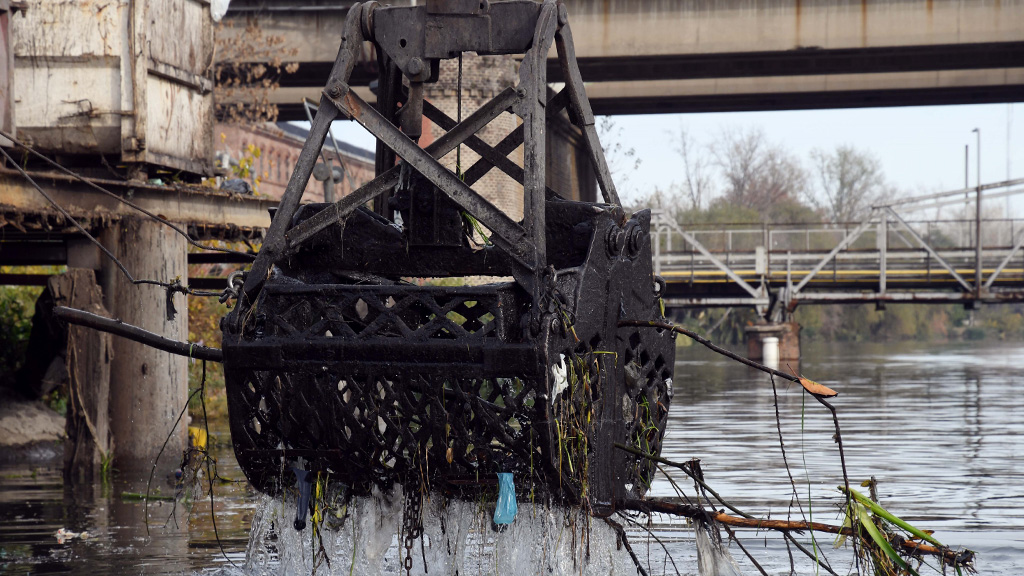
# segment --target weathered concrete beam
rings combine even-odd
[[[172,222],[203,227],[234,227],[246,230],[261,230],[269,227],[270,221],[268,209],[277,205],[277,200],[229,194],[196,186],[164,186],[108,180],[92,179],[95,183]],[[139,216],[138,212],[70,177],[53,173],[32,173],[33,179],[74,217],[94,220],[116,220],[129,216]],[[58,214],[40,193],[15,171],[0,169],[0,212],[30,215],[52,216]]]
[[[590,84],[586,87],[596,114],[614,114],[809,109],[1010,102],[1020,100],[1024,91],[1024,67],[976,70],[944,70],[892,73],[720,78],[707,78],[688,80],[659,80],[640,82],[601,82]]]
[[[1019,100],[1024,84],[1017,73],[1024,51],[1024,0],[966,3],[959,0],[893,0],[874,2],[855,0],[788,0],[695,2],[679,0],[566,0],[580,66],[596,114],[762,110],[1006,102]],[[227,18],[257,18],[264,33],[282,37],[300,63],[299,73],[281,78],[281,88],[270,97],[281,109],[283,119],[304,119],[300,96],[316,99],[332,63],[347,9],[324,5],[315,0],[235,0]],[[365,50],[363,64],[355,70],[352,83],[369,82],[376,67],[371,51]],[[557,82],[561,73],[552,51],[549,60],[549,79]]]
[[[1024,68],[1003,68],[978,70],[949,70],[869,74],[839,74],[804,76],[709,78],[686,80],[664,80],[597,82],[587,84],[588,97],[596,115],[817,109],[999,103],[1020,101],[1024,92]],[[301,99],[318,97],[322,88],[287,87],[272,92],[268,99],[279,107],[280,120],[306,120]]]
[[[1006,0],[999,2],[964,2],[960,0],[762,0],[755,2],[740,0],[693,1],[675,0],[565,0],[579,53],[588,57],[614,57],[626,55],[700,54],[765,51],[783,51],[814,48],[827,49],[1024,41],[1024,1]]]
[[[960,0],[894,0],[871,2],[860,0],[766,0],[755,2],[737,0],[695,1],[676,0],[565,0],[578,56],[589,58],[725,53],[941,45],[1024,41],[1024,0],[993,2],[964,2]],[[237,24],[218,33],[243,34],[245,18],[257,18],[263,34],[283,37],[282,54],[295,49],[295,62],[329,62],[335,58],[348,8],[333,6],[304,10],[320,3],[310,0],[234,0],[226,17]],[[363,61],[372,62],[372,53],[367,49]]]

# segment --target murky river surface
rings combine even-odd
[[[941,542],[978,551],[977,567],[982,574],[1019,574],[1024,568],[1024,397],[1024,345],[912,344],[805,345],[802,373],[841,392],[836,399],[851,484],[875,476],[882,504],[921,528],[933,529]],[[143,523],[143,504],[121,496],[139,488],[118,483],[75,491],[63,487],[58,469],[8,465],[0,470],[0,574],[239,574],[220,551],[209,514],[209,501],[194,504],[188,517],[184,506],[167,502],[151,503],[149,532]],[[771,382],[763,375],[693,347],[680,350],[671,422],[663,456],[680,461],[700,457],[707,481],[727,500],[755,515],[785,518],[793,490],[781,456]],[[790,468],[807,512],[807,494],[811,495],[813,520],[836,524],[842,475],[830,414],[786,382],[777,382],[781,425]],[[216,489],[217,530],[227,558],[242,564],[256,498],[240,484],[221,484]],[[742,530],[738,535],[770,574],[789,573],[789,555],[779,538]],[[673,554],[681,574],[696,574],[693,532],[680,526],[655,524],[655,531]],[[652,575],[674,572],[655,542],[648,546],[636,532],[633,544]],[[218,430],[220,473],[227,478],[241,478],[228,448],[226,430]],[[833,550],[829,537],[820,537],[823,552],[841,574],[849,570],[850,548]],[[60,527],[75,532],[88,531],[90,538],[59,542],[55,535]],[[798,574],[814,573],[811,562],[794,551]],[[672,496],[672,487],[662,478],[653,489],[655,496]],[[730,549],[746,573],[756,573],[734,544]],[[692,496],[692,486],[679,475],[676,480]]]

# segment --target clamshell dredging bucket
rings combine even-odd
[[[288,189],[234,309],[224,320],[224,361],[233,444],[241,468],[257,489],[273,495],[294,483],[293,468],[326,474],[358,494],[399,484],[431,487],[466,496],[497,491],[497,473],[513,473],[520,496],[547,494],[564,501],[612,506],[616,498],[643,495],[654,473],[652,462],[616,448],[616,444],[658,454],[671,398],[674,336],[656,328],[618,327],[621,320],[662,320],[661,292],[665,284],[653,275],[649,211],[626,215],[619,205],[599,145],[589,150],[605,202],[566,201],[544,185],[543,129],[548,116],[567,106],[582,135],[597,139],[582,83],[570,81],[562,94],[550,96],[539,67],[523,64],[518,87],[505,90],[460,123],[439,117],[419,91],[440,59],[488,46],[482,53],[525,53],[524,62],[543,62],[553,40],[570,72],[576,67],[564,6],[514,1],[458,9],[435,3],[414,7],[357,6],[351,10],[344,44]],[[509,167],[482,151],[524,185],[525,217],[515,223],[467,186],[475,167],[456,176],[434,159],[464,141],[493,118],[510,109],[524,124],[506,138],[525,142],[524,167]],[[384,162],[376,179],[334,204],[298,205],[330,120],[341,114],[358,120],[401,159],[397,167]],[[416,123],[381,104],[382,111],[365,104],[346,84],[356,48],[365,37],[389,58],[383,70],[406,76],[409,88],[382,72],[381,83],[409,114],[421,109],[451,130],[425,149],[411,139]],[[451,32],[442,51],[424,31],[444,23]],[[448,286],[437,278],[478,279],[466,285]],[[416,40],[398,49],[392,41],[400,36]],[[363,206],[377,196],[376,212]]]

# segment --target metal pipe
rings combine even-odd
[[[976,128],[972,130],[976,135],[977,139],[976,150],[977,157],[976,180],[977,184],[976,201],[975,230],[976,245],[975,264],[975,288],[976,296],[980,299],[982,291],[982,240],[981,223],[982,201],[981,173],[980,166],[981,157],[980,152],[980,128]]]
[[[199,344],[174,340],[117,320],[101,316],[82,310],[61,306],[55,306],[53,310],[56,317],[70,324],[79,325],[120,336],[166,352],[186,357],[217,362],[223,362],[223,355],[220,349],[207,347]]]
[[[965,190],[969,188],[969,145],[965,145],[965,154],[964,159],[965,173],[964,171],[965,181],[964,188]],[[966,191],[965,194],[966,197]]]
[[[887,246],[888,234],[887,230],[888,214],[883,211],[881,215],[879,225],[876,234],[876,242],[880,253],[879,266],[879,293],[884,295],[886,291],[887,255]]]

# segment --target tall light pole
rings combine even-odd
[[[975,231],[976,241],[975,276],[975,289],[976,305],[980,302],[982,287],[982,237],[981,228],[982,196],[980,162],[981,158],[980,149],[980,129],[976,128],[971,131],[976,134],[976,148],[977,156],[976,179],[977,184],[976,193],[976,214]]]

